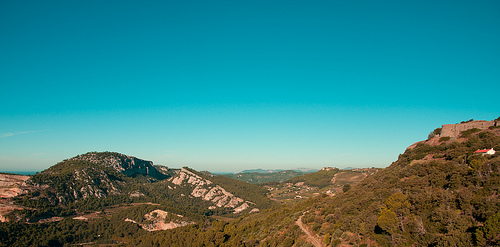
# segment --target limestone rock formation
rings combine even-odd
[[[198,175],[188,170],[189,169],[182,168],[180,172],[175,176],[168,180],[177,186],[189,186],[193,187],[191,194],[192,197],[199,198],[206,201],[210,201],[215,204],[208,209],[212,209],[216,207],[222,208],[220,207],[234,208],[233,213],[239,213],[251,207],[246,203],[244,199],[235,196],[220,186],[212,183],[212,181],[205,179]],[[251,204],[255,204],[250,202],[249,202]]]

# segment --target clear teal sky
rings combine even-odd
[[[499,94],[500,84],[500,1],[187,1],[0,1],[0,171],[42,170],[64,159],[91,151],[116,151],[172,167],[188,166],[198,170],[223,171],[239,171],[250,168],[343,167],[386,167],[412,143],[425,139],[430,131],[445,124],[471,119],[493,120],[500,116]]]

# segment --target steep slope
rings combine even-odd
[[[210,202],[214,205],[209,206],[208,209],[212,209],[224,207],[225,208],[231,208],[234,213],[241,213],[242,211],[249,210],[252,212],[257,212],[260,210],[255,207],[255,202],[248,201],[234,195],[219,185],[214,183],[208,179],[194,173],[186,168],[182,168],[178,174],[168,180],[173,185],[169,188],[176,189],[178,185],[180,187],[190,187],[190,196],[201,199],[208,202]]]

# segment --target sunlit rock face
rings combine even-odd
[[[240,213],[250,208],[249,204],[243,199],[235,196],[218,185],[213,184],[212,181],[205,179],[194,173],[184,168],[182,168],[180,172],[175,176],[169,179],[174,185],[181,186],[192,186],[193,188],[190,195],[197,198],[214,203],[214,206],[210,206],[209,209],[213,209],[217,207],[222,208],[220,207],[234,208],[233,213]],[[253,205],[254,203],[248,202]]]

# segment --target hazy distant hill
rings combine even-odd
[[[232,174],[222,174],[224,176],[242,181],[250,183],[259,184],[271,182],[281,182],[297,176],[303,175],[304,173],[291,170],[285,170],[277,171],[279,170],[274,170],[270,172],[259,169],[249,170],[240,173]],[[259,172],[250,172],[252,171],[261,171]]]
[[[272,182],[282,182],[297,176],[300,176],[308,173],[312,173],[317,171],[317,169],[307,168],[299,168],[295,169],[288,170],[278,169],[254,169],[244,170],[238,173],[225,173],[221,175],[242,181],[255,184],[260,184]]]
[[[241,172],[239,173],[273,173],[285,171],[284,169],[262,169],[258,168],[260,169],[254,169],[244,170]],[[289,169],[286,171],[293,171],[303,173],[310,173],[318,171],[318,169],[308,168],[297,168],[295,169]]]

